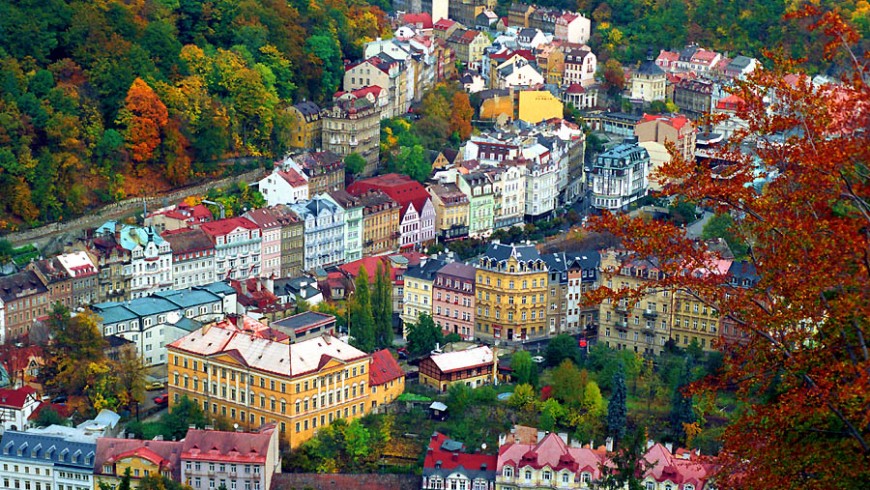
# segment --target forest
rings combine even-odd
[[[222,171],[220,162],[227,158],[281,156],[285,151],[286,134],[292,122],[286,108],[296,100],[328,101],[342,81],[344,60],[360,58],[365,42],[391,33],[383,8],[361,0],[278,1],[274,0],[141,0],[133,1],[27,0],[0,3],[0,232],[77,216],[93,206],[137,195],[150,194]]]

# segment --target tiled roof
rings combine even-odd
[[[424,29],[429,29],[433,28],[433,24],[431,15],[426,12],[421,13],[407,13],[403,16],[402,21],[407,24],[421,25],[419,26]]]
[[[690,122],[684,115],[676,115],[670,116],[644,113],[643,117],[639,123],[640,124],[655,121],[659,121],[668,125],[680,131],[686,124]]]
[[[456,22],[447,18],[443,18],[433,24],[433,28],[441,30],[446,30],[456,24]]]
[[[258,225],[247,218],[241,217],[235,217],[201,224],[201,229],[208,235],[213,238],[219,236],[224,236],[239,228],[251,230],[259,229]]]
[[[427,477],[438,475],[443,478],[450,474],[458,472],[463,474],[470,479],[483,478],[487,480],[494,480],[498,456],[475,453],[464,453],[464,445],[456,441],[450,440],[446,435],[436,432],[431,436],[424,463],[423,475]]]
[[[319,117],[320,109],[314,102],[308,101],[303,101],[292,106],[297,109],[308,121],[315,119]]]
[[[0,407],[15,409],[22,409],[24,406],[28,398],[36,394],[36,390],[29,386],[24,386],[17,389],[0,389]]]
[[[438,269],[437,275],[449,276],[472,280],[475,278],[476,268],[470,265],[459,262],[453,262],[446,265],[439,270]]]
[[[546,466],[557,472],[565,468],[574,473],[589,472],[594,480],[598,480],[602,476],[601,467],[608,463],[606,453],[600,449],[594,450],[588,447],[578,447],[568,446],[562,438],[556,433],[549,433],[535,444],[514,443],[502,445],[499,449],[497,471],[501,472],[504,466],[508,465],[516,468],[528,466],[538,469]]]
[[[299,187],[307,185],[308,181],[292,167],[287,170],[277,170],[277,174],[284,180],[292,187]]]
[[[402,206],[401,214],[404,215],[409,205],[413,204],[417,212],[421,213],[426,202],[430,197],[427,191],[419,182],[415,181],[408,176],[392,173],[353,182],[347,189],[350,194],[358,195],[373,189],[378,189],[385,193]]]
[[[246,464],[266,464],[274,427],[273,425],[259,432],[234,432],[210,430],[189,429],[182,443],[181,461],[211,461]]]
[[[94,460],[94,474],[103,474],[103,466],[111,466],[123,457],[135,456],[143,458],[153,462],[170,471],[174,480],[178,481],[180,477],[180,457],[183,442],[108,438],[104,437],[96,440],[96,456]]]
[[[68,253],[57,256],[57,260],[71,277],[84,277],[97,274],[98,270],[87,253],[83,251],[76,251],[78,252]]]
[[[19,298],[26,297],[31,295],[48,293],[48,291],[35,273],[31,271],[22,271],[11,275],[0,277],[0,299],[6,302],[14,301]]]
[[[447,373],[458,370],[467,369],[476,366],[493,363],[493,351],[487,346],[480,346],[465,350],[438,354],[430,355],[431,359],[442,373]]]
[[[200,229],[183,229],[169,230],[162,233],[162,237],[169,242],[174,256],[188,253],[214,249],[214,245],[208,236]]]
[[[370,374],[370,386],[376,386],[383,385],[391,381],[405,376],[404,372],[389,350],[383,349],[372,354],[371,363],[369,370]]]

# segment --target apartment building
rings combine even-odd
[[[281,473],[281,458],[279,448],[279,433],[274,424],[268,424],[249,432],[231,432],[210,430],[190,429],[180,443],[180,481],[194,490],[221,488],[240,490],[270,490],[274,474]]]
[[[474,340],[475,277],[476,271],[473,266],[457,262],[453,262],[444,266],[436,272],[432,287],[433,320],[441,329],[444,335],[455,333],[461,336],[463,340]]]
[[[48,316],[52,308],[49,291],[37,275],[31,271],[22,271],[11,275],[0,277],[0,339],[1,343],[20,338],[28,333],[35,322],[40,319]]]
[[[433,316],[433,282],[436,274],[446,263],[436,259],[423,258],[418,265],[409,266],[404,275],[404,298],[401,316],[403,323],[403,337],[407,338],[409,324],[416,324],[422,314]]]
[[[451,240],[468,236],[469,199],[455,184],[451,183],[435,184],[428,187],[428,191],[431,196],[436,216],[436,236],[443,240]]]
[[[637,70],[632,74],[631,81],[631,98],[637,100],[641,100],[645,102],[662,101],[666,99],[666,84],[667,80],[665,71],[660,68],[652,59],[643,62]]]
[[[169,230],[162,233],[162,237],[169,243],[172,252],[173,280],[174,289],[179,289],[208,284],[215,282],[215,246],[206,233],[199,228]]]
[[[93,488],[98,489],[104,484],[111,488],[118,488],[125,474],[129,471],[130,477],[130,489],[136,489],[140,487],[142,479],[149,476],[163,476],[174,481],[180,481],[180,457],[183,443],[179,441],[121,439],[105,437],[96,439],[96,453],[93,463]]]
[[[338,190],[328,193],[330,199],[344,209],[345,219],[345,261],[352,261],[361,259],[363,255],[364,224],[363,215],[363,206],[358,198],[344,190]]]
[[[201,229],[207,235],[215,247],[215,276],[219,279],[229,278],[234,279],[245,279],[249,277],[259,277],[261,272],[262,237],[260,227],[248,218],[242,217],[234,217],[202,224]]]
[[[0,458],[0,481],[5,489],[38,490],[52,490],[56,489],[75,490],[91,490],[94,486],[93,477],[96,446],[94,438],[80,434],[50,430],[58,426],[53,426],[38,432],[21,432],[13,430],[6,431],[2,434]]]
[[[398,246],[400,215],[400,205],[380,190],[375,189],[362,193],[357,196],[363,208],[363,256],[369,256],[397,250]]]
[[[290,107],[289,110],[294,119],[294,124],[290,132],[290,137],[287,143],[290,148],[301,149],[313,149],[320,148],[321,144],[322,130],[322,122],[320,114],[321,110],[314,102],[308,101],[303,101]]]
[[[303,270],[312,271],[316,269],[339,264],[345,262],[345,213],[343,208],[323,194],[315,196],[307,202],[298,203],[291,206],[292,211],[304,222],[304,259]]]
[[[650,158],[647,150],[637,144],[636,138],[627,138],[624,142],[599,154],[589,172],[589,180],[592,193],[590,205],[598,209],[606,209],[611,211],[626,210],[630,204],[645,196],[648,191],[648,182]]]
[[[362,156],[366,161],[366,166],[362,174],[369,175],[374,173],[378,166],[380,135],[380,112],[376,106],[366,98],[343,98],[336,101],[333,106],[323,112],[323,148],[336,154],[343,158],[352,153],[356,153]]]

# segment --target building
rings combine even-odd
[[[292,344],[288,336],[243,316],[234,322],[225,321],[208,325],[170,344],[169,386],[170,410],[185,395],[213,415],[219,415],[243,428],[259,427],[267,423],[276,423],[281,437],[292,448],[311,438],[318,430],[337,419],[355,419],[371,411],[368,387],[370,356],[329,334]]]
[[[599,305],[599,319],[598,342],[618,350],[630,350],[641,354],[658,355],[664,350],[665,344],[670,337],[670,321],[673,295],[670,291],[649,292],[633,304],[626,299],[617,302],[605,301]],[[600,284],[613,290],[638,289],[654,280],[661,278],[661,273],[653,261],[633,260],[623,253],[610,250],[602,254],[601,259]]]
[[[158,291],[164,291],[173,288],[173,278],[172,255],[169,243],[161,237],[153,227],[142,227],[122,224],[114,221],[108,221],[94,231],[95,235],[100,236],[114,235],[115,245],[129,252],[129,262],[123,265],[123,274],[129,281],[129,298],[138,298],[146,296]]]
[[[91,236],[76,244],[76,249],[83,249],[94,259],[99,269],[98,284],[98,301],[121,301],[129,299],[130,289],[131,271],[129,265],[131,258],[130,252],[120,246],[118,233],[113,230],[106,228],[99,232],[95,229]]]
[[[436,216],[436,236],[442,240],[447,241],[468,236],[469,199],[455,184],[451,183],[435,184],[429,186],[428,191],[431,196]]]
[[[754,264],[749,261],[739,261],[735,260],[732,263],[728,273],[728,280],[730,287],[737,288],[748,289],[756,287],[760,281],[760,277]],[[736,344],[749,342],[750,337],[750,332],[743,329],[738,326],[738,322],[733,318],[731,314],[726,314],[721,317],[721,342],[727,346],[732,346]]]
[[[563,85],[579,84],[584,87],[588,87],[595,83],[595,75],[597,68],[597,57],[588,46],[582,45],[565,45],[563,49],[565,57],[563,79],[562,81]]]
[[[409,106],[407,76],[407,64],[395,58],[386,52],[381,52],[359,63],[347,65],[343,82],[344,91],[349,92],[368,87],[378,87],[387,91],[389,103],[385,113],[379,114],[379,118],[397,117],[407,112]],[[392,47],[399,48],[394,43],[388,42]]]
[[[336,324],[336,320],[334,316],[313,311],[306,311],[271,323],[272,328],[288,336],[290,343],[295,343],[328,334],[333,336],[337,335]]]
[[[569,444],[566,435],[549,432],[537,431],[531,428],[517,426],[511,434],[499,436],[499,451],[495,479],[495,489],[535,488],[592,489],[604,476],[602,469],[609,461],[609,456],[604,447],[594,448],[573,443]],[[532,433],[528,435],[521,434],[524,430]]]
[[[279,205],[272,207],[272,211],[281,224],[281,271],[279,277],[283,278],[296,277],[302,273],[304,264],[304,223],[292,210],[289,205]]]
[[[280,204],[291,204],[302,201],[307,200],[309,196],[309,184],[304,174],[291,167],[284,169],[280,166],[276,166],[271,173],[259,181],[258,188],[266,201],[267,205],[272,206]]]
[[[235,306],[230,310],[225,308],[224,298],[203,288],[195,288],[157,293],[151,296],[123,302],[94,304],[91,309],[101,318],[100,329],[105,337],[116,335],[133,343],[136,351],[146,366],[161,365],[167,361],[165,345],[181,337],[198,328],[204,322],[222,318],[225,314],[235,312]],[[235,304],[234,297],[229,300]]]
[[[577,109],[591,109],[597,106],[598,98],[598,90],[594,89],[590,89],[588,90],[579,84],[571,84],[562,92],[563,102],[573,105]]]
[[[28,420],[40,405],[41,401],[35,389],[30,386],[23,386],[16,389],[6,388],[0,389],[0,422],[4,431],[11,431],[26,430],[29,424]]]
[[[693,122],[683,115],[678,114],[672,115],[654,115],[644,114],[643,118],[635,128],[635,135],[640,143],[653,141],[664,145],[668,142],[672,143],[677,151],[685,161],[694,161],[697,131]]]
[[[455,51],[457,60],[464,64],[466,68],[475,69],[479,69],[482,61],[484,50],[492,44],[485,32],[461,28],[454,31],[446,40],[449,47]]]
[[[215,245],[204,231],[198,228],[170,230],[163,232],[162,236],[169,244],[172,251],[173,282],[175,290],[208,284],[215,282]]]
[[[719,468],[702,457],[699,450],[690,450],[679,448],[673,453],[671,443],[663,444],[649,441],[643,459],[649,465],[643,473],[640,483],[645,490],[666,490],[670,489],[691,490],[700,490],[713,488],[712,477]]]
[[[37,275],[31,271],[22,271],[11,275],[0,277],[0,343],[5,343],[22,337],[28,333],[35,322],[48,316],[52,309],[49,291]]]
[[[500,229],[509,228],[523,223],[526,209],[526,180],[528,169],[526,165],[519,161],[506,161],[500,166],[483,170],[490,178],[493,183],[494,197],[494,210],[493,225],[494,229]]]
[[[449,2],[448,18],[456,21],[465,25],[474,25],[476,16],[485,10],[494,10],[496,5],[496,0],[455,0]]]
[[[537,91],[529,90],[527,91],[520,91],[518,95],[519,103],[518,115],[517,119],[532,124],[537,124],[543,121],[555,118],[563,118],[563,102],[556,97],[549,91]]]
[[[477,452],[469,453],[463,443],[450,439],[443,434],[436,432],[431,436],[424,461],[422,490],[437,490],[453,488],[464,488],[470,490],[485,490],[493,488],[498,456],[483,454]]]
[[[741,55],[734,57],[725,69],[725,76],[734,79],[745,79],[745,77],[761,66],[757,59]]]
[[[433,311],[432,316],[435,324],[439,326],[445,335],[452,333],[460,335],[463,340],[474,341],[475,277],[476,270],[473,266],[457,262],[453,262],[444,266],[436,272],[432,287],[432,301]]]
[[[345,259],[345,211],[325,194],[315,196],[307,202],[298,203],[290,206],[294,212],[304,223],[304,257],[303,270],[309,271],[343,263]]]
[[[362,193],[357,196],[363,208],[363,256],[369,256],[397,250],[398,246],[400,217],[400,205],[380,190],[375,189]]]
[[[4,488],[13,489],[49,490],[63,488],[69,490],[89,490],[96,487],[93,478],[96,446],[94,438],[72,430],[64,431],[64,427],[52,426],[44,430],[23,432],[12,430],[5,431],[2,435],[0,459],[3,463],[0,475]]]
[[[336,154],[343,158],[353,153],[357,153],[367,161],[363,174],[372,175],[378,166],[380,135],[380,112],[374,104],[365,98],[352,98],[336,101],[333,106],[323,112],[323,148]]]
[[[666,99],[666,85],[667,79],[665,71],[660,68],[654,61],[650,59],[642,63],[638,69],[632,74],[631,81],[630,95],[631,99],[640,100],[645,102],[662,101]]]
[[[280,165],[286,172],[293,168],[308,181],[308,193],[305,199],[318,194],[343,189],[345,182],[345,169],[343,158],[347,154],[341,154],[330,151],[326,151],[306,152],[287,157]]]
[[[72,308],[89,304],[98,300],[98,270],[91,257],[86,252],[80,251],[67,253],[56,256],[56,260],[64,270],[70,279],[71,291],[71,302]]]
[[[546,43],[538,46],[536,50],[535,57],[536,64],[547,84],[560,85],[562,84],[564,70],[565,56],[560,44],[554,43]]]
[[[205,204],[190,205],[182,201],[178,205],[160,209],[147,215],[144,221],[145,226],[154,228],[162,235],[163,231],[196,227],[205,222],[213,220],[213,215]]]
[[[433,315],[433,283],[436,273],[445,265],[442,260],[423,258],[418,265],[410,265],[404,273],[404,299],[401,317],[404,326],[403,331],[403,337],[407,339],[408,325],[418,323],[420,314]]]
[[[519,341],[546,336],[546,300],[548,281],[548,268],[533,245],[505,245],[498,243],[491,243],[484,254],[478,259],[475,289],[476,295],[476,337],[490,340]]]
[[[456,179],[457,187],[469,198],[468,217],[468,236],[474,238],[484,238],[489,236],[494,228],[495,206],[494,186],[488,175],[480,171],[466,174],[457,174]]]
[[[262,263],[261,257],[262,251],[262,240],[261,231],[258,225],[246,217],[234,217],[203,224],[200,229],[209,237],[215,248],[215,276],[219,279],[229,278],[234,279],[241,279],[260,276]]]
[[[72,289],[72,279],[56,257],[34,261],[27,264],[26,269],[35,273],[48,290],[49,296],[48,301],[52,307],[58,304],[62,305],[68,309],[74,309],[76,305],[73,304]],[[96,276],[93,281],[96,283]]]
[[[276,215],[271,212],[270,208],[260,208],[247,211],[243,216],[253,222],[260,228],[261,242],[261,249],[260,256],[261,262],[260,277],[279,277],[281,271],[282,245],[282,224]]]
[[[348,189],[351,194],[358,195],[374,190],[381,190],[400,205],[399,248],[405,248],[418,247],[435,239],[435,210],[429,194],[421,184],[407,176],[391,173],[354,182]]]
[[[112,488],[117,488],[125,474],[129,471],[131,479],[130,485],[132,490],[139,488],[141,480],[147,476],[163,476],[175,481],[181,481],[181,469],[180,458],[184,442],[177,441],[121,439],[106,437],[96,438],[96,455],[93,461],[93,488],[101,488],[102,483]]]
[[[321,147],[322,128],[321,111],[319,107],[314,103],[310,101],[303,101],[290,107],[289,110],[294,120],[294,124],[290,132],[290,140],[286,142],[290,148],[301,149],[316,149]]]
[[[221,488],[241,490],[270,490],[273,476],[281,472],[281,459],[278,432],[275,426],[270,424],[259,428],[253,432],[233,432],[209,430],[189,429],[185,437],[181,442],[180,467],[180,481],[194,490]]]
[[[591,205],[597,209],[618,210],[627,210],[630,204],[645,196],[648,190],[649,162],[649,154],[644,148],[638,145],[635,138],[629,138],[622,143],[601,153],[596,159],[589,172],[589,186],[592,192]]]
[[[680,81],[674,86],[673,97],[674,104],[683,112],[692,117],[698,117],[710,112],[713,107],[713,94],[715,89],[713,81],[701,79],[691,79],[687,78]]]
[[[405,374],[401,367],[394,357],[390,350],[385,349],[375,352],[371,355],[370,378],[370,404],[373,412],[379,407],[390,404],[400,395],[404,392],[405,380]]]
[[[550,149],[538,143],[522,149],[522,154],[526,165],[525,210],[525,216],[527,220],[535,220],[550,214],[555,210],[559,194],[558,180],[559,176],[559,163],[553,158]]]
[[[493,350],[489,346],[483,345],[459,351],[443,353],[434,353],[420,361],[419,369],[419,380],[421,384],[431,386],[442,392],[446,392],[452,384],[463,384],[475,388],[496,382],[497,364],[497,359]]]
[[[511,3],[508,9],[508,25],[512,27],[516,27],[520,28],[529,27],[529,16],[537,9],[533,6],[518,2],[511,2]]]
[[[363,250],[364,232],[363,205],[357,197],[344,190],[333,191],[328,194],[331,199],[344,209],[345,213],[345,261],[352,261],[361,259],[363,255]]]
[[[565,41],[569,43],[586,44],[591,36],[591,20],[580,14],[569,12],[565,12],[556,19],[554,34],[554,38]]]

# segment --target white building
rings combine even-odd
[[[173,288],[172,256],[169,242],[163,239],[153,227],[143,227],[127,225],[123,225],[115,237],[122,248],[130,252],[131,262],[124,266],[124,276],[130,277],[130,298],[140,298],[159,291],[163,291]],[[108,222],[100,228],[117,228],[119,224]]]
[[[0,389],[0,422],[2,422],[2,427],[4,431],[26,430],[29,424],[28,418],[32,415],[41,402],[35,389],[30,386],[23,386],[16,389]]]
[[[587,87],[595,83],[595,75],[597,68],[597,57],[588,46],[568,46],[564,49],[565,59],[563,81],[563,85],[568,86],[575,83]]]
[[[566,12],[556,19],[554,38],[572,43],[583,44],[587,43],[591,35],[591,21],[581,14],[569,12]]]
[[[259,191],[263,196],[270,207],[279,204],[291,204],[302,201],[307,200],[309,196],[309,188],[307,179],[303,171],[288,165],[284,165],[281,167],[276,167],[271,174],[259,181]]]
[[[166,231],[162,236],[170,244],[172,251],[174,289],[179,289],[208,284],[215,282],[215,247],[207,235],[201,230],[197,228]]]
[[[627,138],[625,142],[605,151],[599,155],[589,171],[589,184],[592,191],[591,205],[596,208],[614,211],[627,209],[629,204],[647,195],[650,157],[647,150],[637,144],[636,138]]]
[[[308,201],[295,204],[290,207],[304,221],[304,270],[309,271],[319,268],[340,264],[345,261],[345,213],[343,209],[325,195],[317,195]]]
[[[550,150],[540,144],[536,144],[529,147],[524,148],[522,152],[524,158],[528,160],[526,176],[526,185],[525,214],[528,219],[535,219],[551,212],[555,209],[559,193],[558,181],[559,173],[558,163],[552,156]]]
[[[262,264],[261,256],[262,250],[262,243],[261,230],[257,224],[244,217],[235,217],[202,224],[201,227],[215,246],[215,270],[216,278],[220,280],[228,277],[234,279],[246,279],[250,277],[259,277]]]
[[[95,438],[66,427],[52,426],[46,429],[25,432],[13,431],[5,431],[2,436],[0,455],[0,481],[3,489],[38,490],[64,489],[69,490],[91,490],[94,486],[92,478],[96,447]],[[54,433],[53,428],[59,429]]]
[[[534,87],[544,83],[544,78],[528,61],[523,58],[519,58],[515,62],[497,70],[498,82],[498,88],[503,89],[525,87]]]

